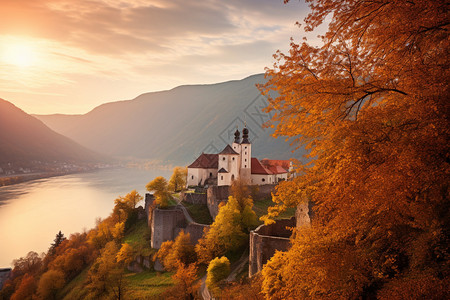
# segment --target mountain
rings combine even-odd
[[[56,161],[61,162],[92,162],[105,161],[105,157],[92,151],[61,135],[48,128],[44,123],[32,116],[26,113],[6,100],[0,99],[0,163],[4,163],[9,162],[13,163],[17,162],[24,163],[33,161],[52,162]]]
[[[201,153],[217,153],[233,140],[233,134],[237,126],[242,130],[245,122],[250,131],[253,155],[260,158],[287,159],[293,156],[291,147],[282,139],[275,139],[270,135],[274,131],[262,127],[263,123],[269,120],[271,115],[261,111],[267,104],[267,99],[261,95],[255,85],[264,82],[264,74],[259,74],[244,79],[215,84],[179,86],[171,90],[143,94],[132,100],[113,102],[101,105],[84,115],[37,115],[35,116],[56,131],[93,150],[113,156],[163,160],[178,164],[189,164]]]

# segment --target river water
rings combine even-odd
[[[118,168],[116,169],[106,169],[85,173],[74,174],[30,181],[10,186],[0,187],[0,268],[11,266],[12,260],[26,255],[29,251],[46,252],[55,237],[56,233],[60,230],[68,237],[71,233],[78,232],[94,227],[96,218],[105,218],[111,213],[115,199],[119,196],[123,196],[135,188],[143,197],[145,193],[145,185],[158,176],[170,177],[171,170],[145,170],[126,168]]]

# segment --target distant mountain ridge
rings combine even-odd
[[[168,91],[145,93],[132,100],[113,102],[100,105],[84,115],[35,115],[41,121],[54,130],[93,150],[110,155],[122,157],[133,157],[147,159],[156,159],[184,165],[189,164],[201,153],[217,153],[233,140],[233,133],[237,126],[242,130],[245,122],[250,131],[254,156],[262,158],[287,159],[293,156],[291,147],[281,139],[271,137],[272,130],[262,128],[262,124],[270,119],[270,115],[261,111],[267,104],[267,100],[261,95],[255,84],[265,83],[264,74],[257,74],[244,79],[214,84],[180,86]]]
[[[94,162],[105,161],[105,157],[90,150],[89,150],[64,136],[55,132],[49,128],[41,121],[21,110],[6,100],[0,99],[0,163],[5,163],[9,162],[13,163],[17,162],[24,163],[33,161],[52,162],[56,161],[63,162]]]

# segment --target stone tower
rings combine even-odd
[[[243,135],[241,144],[240,155],[241,161],[240,176],[241,180],[247,183],[247,184],[251,184],[251,144],[248,138],[248,135],[249,131],[246,126],[245,126],[243,130]]]

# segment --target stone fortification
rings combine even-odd
[[[281,251],[287,251],[290,245],[290,240],[289,238],[292,233],[292,231],[288,229],[296,226],[295,216],[290,219],[285,219],[279,220],[275,223],[270,225],[261,225],[250,233],[249,273],[249,278],[261,270],[263,266],[274,254],[276,250]]]
[[[225,202],[227,201],[230,194],[230,186],[212,186],[207,189],[207,203],[208,209],[212,218],[213,218],[214,220],[218,213],[219,208],[219,204],[224,201]]]
[[[187,228],[187,223],[182,209],[178,207],[168,209],[161,209],[157,208],[153,209],[151,221],[151,248],[159,249],[162,243],[168,240],[173,240],[182,228]]]

